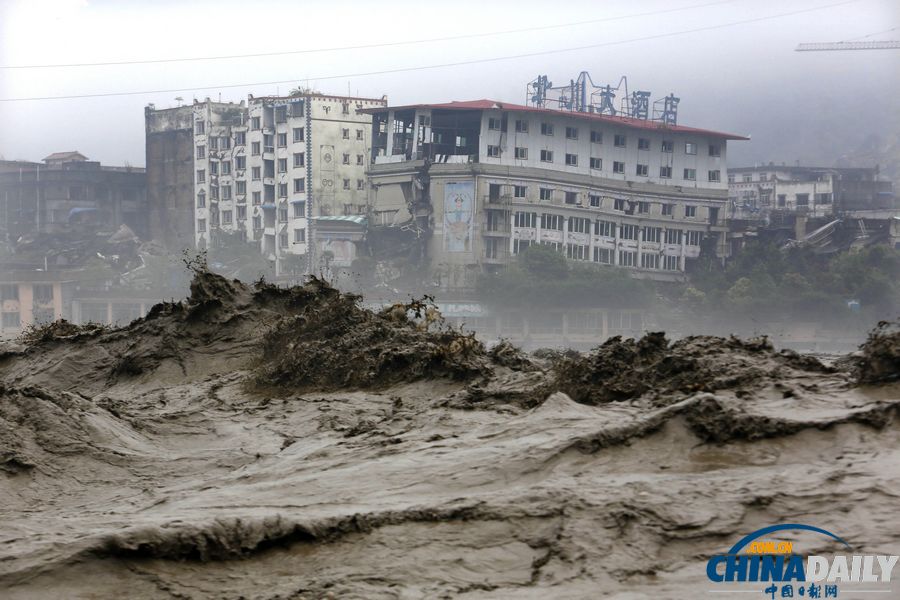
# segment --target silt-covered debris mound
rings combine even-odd
[[[262,359],[254,374],[254,383],[259,386],[289,387],[293,391],[375,388],[432,377],[464,379],[487,374],[491,371],[491,356],[473,334],[466,334],[442,325],[432,306],[423,300],[400,304],[375,312],[359,307],[359,296],[341,293],[315,278],[306,287],[272,292],[290,296],[313,285],[321,289],[316,298],[304,302],[302,312],[281,321],[264,335]]]
[[[746,340],[708,336],[690,336],[671,343],[663,332],[652,332],[637,340],[613,337],[589,353],[583,355],[568,353],[557,360],[553,366],[555,388],[566,393],[577,402],[591,405],[635,399],[643,396],[669,403],[694,393],[730,390],[739,395],[757,390],[770,381],[784,380],[798,373],[826,374],[835,371],[814,358],[789,351],[776,351],[766,338]]]
[[[882,321],[869,335],[866,341],[860,348],[860,356],[857,363],[857,375],[860,382],[868,384],[886,382],[900,379],[900,323],[894,323]]]

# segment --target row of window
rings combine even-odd
[[[298,229],[294,229],[294,243],[306,243],[306,230],[302,228]],[[207,228],[207,220],[202,218],[197,220],[197,233],[205,233]],[[223,224],[232,224],[232,215],[231,211],[222,211],[222,220]],[[252,218],[253,229],[257,230],[262,229],[262,217],[256,216]],[[281,234],[284,242],[281,247],[287,247],[287,234]],[[238,213],[238,219],[245,218]],[[214,222],[211,225],[216,226],[219,224]]]
[[[529,121],[518,118],[515,122],[515,132],[520,133],[529,133]],[[565,139],[579,140],[579,131],[578,127],[566,126],[565,131]],[[489,118],[488,123],[489,130],[503,130],[503,121],[499,118]],[[590,134],[590,143],[603,144],[603,132],[591,129]],[[547,136],[554,136],[554,124],[542,122],[540,128],[541,134]],[[627,147],[627,136],[623,134],[614,134],[614,147]],[[674,140],[662,140],[660,148],[662,152],[669,153],[674,152]],[[696,155],[698,147],[696,143],[690,142],[685,142],[684,150],[685,154]],[[647,138],[638,138],[638,150],[651,150],[651,140]],[[721,145],[711,144],[708,147],[708,155],[714,157],[721,156]]]
[[[516,160],[528,160],[528,147],[515,147],[514,152]],[[540,162],[554,163],[554,152],[550,150],[540,150]],[[635,175],[649,178],[649,164],[636,164]],[[577,154],[565,153],[565,166],[578,166],[579,159]],[[683,179],[690,181],[696,181],[696,169],[686,167],[683,171]],[[591,170],[602,170],[602,159],[597,157],[589,157],[589,164]],[[626,174],[626,163],[621,161],[613,161],[613,172],[619,174]],[[673,168],[669,166],[660,166],[659,177],[665,179],[672,178]],[[708,182],[721,182],[721,170],[708,170]],[[501,153],[500,146],[488,145],[487,150],[489,157],[499,158]]]
[[[620,198],[613,198],[613,210],[624,212],[630,211],[645,215],[650,213],[650,202],[644,201],[630,202]],[[549,201],[553,199],[554,189],[540,187],[539,192],[539,199]],[[516,199],[526,199],[527,186],[514,185],[513,194]],[[565,191],[565,204],[578,204],[578,192]],[[662,204],[661,211],[662,216],[674,216],[675,204]],[[684,218],[695,218],[697,214],[695,205],[684,205]],[[596,194],[588,194],[590,207],[601,207],[602,197]],[[711,211],[718,210],[712,207]]]
[[[626,267],[638,267],[648,269],[675,271],[679,270],[679,256],[660,255],[656,253],[641,253],[631,250],[618,250],[618,265]],[[574,244],[566,244],[564,249],[568,258],[574,260],[592,261],[597,263],[610,265],[614,264],[615,249],[594,247],[592,255],[589,246]],[[528,240],[514,240],[513,254],[520,254],[536,242]],[[550,247],[560,252],[563,252],[563,244],[556,242],[541,242],[541,245]],[[488,258],[496,258],[496,247],[488,250]]]
[[[640,226],[632,224],[623,224],[619,226],[614,222],[603,220],[592,221],[592,219],[569,217],[568,231],[572,233],[589,233],[593,230],[594,235],[611,238],[615,238],[618,230],[618,239],[635,240],[641,239],[646,242],[658,243],[663,241],[667,244],[681,245],[684,238],[686,244],[692,246],[700,246],[701,232],[697,231],[648,226]],[[514,226],[522,228],[536,228],[539,219],[542,230],[553,230],[562,231],[564,227],[562,215],[544,213],[539,216],[535,212],[516,212],[514,216]]]

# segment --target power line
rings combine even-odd
[[[898,29],[898,27],[893,27],[893,28],[886,30],[867,34],[847,39],[849,40],[841,40],[844,42],[857,40],[871,37],[876,35],[880,35],[894,31]]]
[[[316,81],[340,79],[411,72],[510,60],[570,52],[636,42],[653,40],[759,22],[826,9],[858,2],[860,0],[846,0],[837,3],[749,19],[673,32],[567,48],[504,56],[430,65],[407,67],[366,72],[306,78]],[[54,100],[141,95],[236,88],[289,84],[297,83],[298,79],[276,81],[230,84],[207,86],[124,92],[113,92],[56,96],[16,98],[2,98],[0,102]]]
[[[110,61],[87,63],[24,65],[0,65],[0,69],[32,69],[86,67],[149,64],[223,60],[318,53],[379,48],[478,38],[563,28],[650,16],[713,6],[734,2],[737,0],[717,0],[717,1],[675,8],[582,21],[481,33],[477,33],[415,40],[377,43],[349,46],[342,46],[326,48],[215,56],[117,61]]]

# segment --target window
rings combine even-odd
[[[728,183],[730,184],[735,183],[735,176],[736,175],[730,174],[728,176]]]
[[[365,180],[363,179],[357,179],[357,190],[360,191],[365,189]]]
[[[796,194],[796,206],[809,206],[809,193],[804,194]]]
[[[306,202],[304,201],[293,202],[293,214],[294,218],[305,218],[306,214]]]
[[[701,231],[688,231],[686,235],[687,237],[687,245],[694,246],[699,246],[701,239]]]
[[[567,258],[575,260],[588,260],[589,252],[589,247],[584,245],[574,244],[566,244],[566,254]]]
[[[241,195],[245,195],[246,193],[246,182],[241,180],[237,181],[236,182],[236,194]]]
[[[205,170],[201,169],[196,171],[196,182],[199,183],[205,183],[206,179],[206,174]]]
[[[260,180],[261,178],[261,168],[259,167],[252,167],[251,172],[251,179],[254,180]]]
[[[585,218],[581,218],[571,217],[569,220],[569,227],[568,231],[575,233],[590,233],[591,229],[591,223],[590,219]]]
[[[222,199],[225,200],[231,200],[232,198],[232,189],[231,185],[223,185],[221,189],[222,189]]]
[[[565,203],[568,204],[573,205],[578,203],[578,196],[577,192],[566,191],[565,194]]]
[[[201,160],[205,159],[206,155],[206,147],[202,145],[198,145],[196,148],[196,159]]]
[[[218,175],[218,167],[219,163],[216,161],[210,161],[209,166],[209,170],[211,175]]]
[[[279,158],[277,161],[277,170],[279,173],[283,173],[287,172],[287,159],[285,158]]]
[[[602,144],[603,136],[601,131],[592,130],[590,135],[590,139],[591,143]]]
[[[674,204],[663,204],[662,207],[662,215],[665,216],[673,216],[674,214]]]
[[[697,153],[697,148],[696,144],[690,142],[686,142],[685,145],[685,154],[692,155],[696,155]]]
[[[305,153],[293,153],[293,167],[301,167],[305,166]]]
[[[786,205],[786,195],[784,194],[778,194],[777,197],[777,202],[779,207],[785,207]]]
[[[350,190],[351,188],[351,182],[349,178],[344,178],[343,180],[343,184],[342,186],[343,190]]]
[[[343,102],[342,105],[342,114],[349,115],[350,113],[349,102]]]
[[[643,232],[644,236],[643,241],[653,243],[658,243],[661,241],[662,233],[662,227],[644,227]]]
[[[527,148],[519,147],[515,147],[515,158],[519,160],[527,160],[528,153]]]
[[[342,164],[347,165],[351,164],[350,163],[350,154],[348,153],[343,153],[342,158]]]
[[[708,173],[708,178],[709,182],[720,182],[721,179],[719,170],[710,170]]]
[[[578,162],[578,158],[577,155],[573,154],[569,154],[567,153],[565,157],[565,162],[567,166],[577,166]]]
[[[519,254],[525,251],[531,245],[531,241],[525,240],[515,239],[514,242],[513,254]]]
[[[750,173],[746,173],[742,175],[742,182],[744,183],[748,183],[752,182],[752,174]]]
[[[540,200],[547,201],[552,200],[553,196],[553,188],[540,188],[539,193]]]
[[[257,141],[258,142],[252,142],[251,145],[251,155],[256,156],[260,155],[261,151],[261,143]]]
[[[235,145],[245,145],[246,143],[246,133],[242,131],[240,132],[235,132]]]
[[[197,222],[197,230],[200,234],[206,231],[206,219],[198,219]]]
[[[599,220],[595,223],[594,234],[605,237],[613,238],[615,237],[616,223],[609,221]]]
[[[500,251],[500,240],[493,238],[485,238],[485,258],[491,259],[495,259],[499,257]]]
[[[222,175],[229,175],[231,174],[232,168],[231,170],[232,165],[231,161],[222,161],[221,164],[221,171]]]
[[[350,139],[350,132],[349,128],[343,128],[342,131],[342,139]]]
[[[619,147],[626,147],[626,136],[621,134],[616,134],[614,137],[614,146]]]
[[[667,229],[665,233],[665,243],[667,244],[680,245],[682,240],[682,230],[678,229]]]
[[[287,133],[278,133],[277,136],[277,146],[280,147],[286,147],[287,145]]]
[[[278,197],[281,198],[286,198],[288,195],[288,187],[287,183],[279,183],[278,186]]]
[[[210,136],[208,140],[208,145],[210,150],[218,150],[218,138],[214,136]]]
[[[619,252],[619,265],[621,266],[632,267],[636,265],[636,259],[637,253],[633,251],[627,251],[623,250]]]
[[[501,130],[501,122],[503,121],[499,118],[492,117],[488,119],[488,129],[491,130],[497,130],[497,131]]]
[[[661,151],[665,153],[674,153],[674,142],[670,140],[663,140],[661,146]]]
[[[767,173],[760,173],[759,178],[760,182],[764,182],[768,180],[768,176]],[[729,175],[729,179],[731,182],[732,176]]]
[[[206,194],[204,190],[200,190],[197,195],[197,208],[206,208]]]
[[[195,122],[195,134],[200,135],[206,134],[205,133],[205,122],[201,120],[199,120]]]
[[[625,209],[625,201],[624,199],[620,199],[616,198],[618,199],[614,199],[614,210],[619,211],[624,211]]]
[[[648,176],[649,170],[649,166],[645,164],[636,164],[636,176]]]
[[[528,122],[525,120],[516,120],[515,124],[515,128],[516,132],[524,133],[528,133]]]
[[[305,229],[294,229],[294,243],[305,243],[306,237]]]
[[[238,206],[236,210],[237,210],[237,218],[240,220],[245,220],[246,218],[246,206]]]
[[[678,271],[678,256],[663,256],[663,261],[662,266],[663,270],[672,271]]]
[[[638,141],[638,149],[641,150],[650,150],[650,140],[646,138],[639,138]]]
[[[305,141],[305,131],[303,127],[296,127],[292,129],[293,137],[293,142],[298,143],[296,142],[301,142]]]
[[[638,212],[642,214],[648,214],[650,211],[650,203],[645,201],[639,201],[638,204]]]
[[[553,152],[548,150],[541,150],[541,158],[540,158],[542,162],[553,162]]]
[[[251,129],[255,130],[259,130],[261,127],[261,118],[257,116],[258,117],[252,117],[251,120]]]
[[[815,193],[814,200],[815,204],[831,204],[832,197],[832,193]]]
[[[613,165],[613,169],[614,173],[623,174],[625,173],[625,163],[623,162],[618,161],[614,161]]]
[[[566,137],[567,139],[571,139],[573,140],[578,139],[578,129],[575,127],[566,127]]]
[[[620,228],[620,238],[628,240],[638,240],[638,227],[635,225],[627,224],[623,224]]]
[[[246,168],[246,157],[244,156],[239,156],[235,157],[235,168],[239,170],[245,170]]]
[[[255,205],[260,205],[261,203],[261,192],[259,191],[253,191],[252,194],[252,204]]]
[[[500,147],[495,145],[487,145],[487,157],[498,158],[500,157]]]
[[[541,228],[545,230],[554,230],[563,231],[563,217],[560,215],[545,213],[541,215]]]
[[[514,198],[526,198],[526,186],[514,185]]]
[[[210,199],[213,200],[218,200],[219,198],[219,187],[214,185],[210,187]]]
[[[225,210],[223,211],[222,212],[222,220],[223,224],[232,224],[233,220],[232,216],[233,214],[231,210]]]
[[[288,237],[287,233],[283,233],[279,234],[279,247],[282,248],[287,248],[288,246]]]
[[[653,253],[642,253],[641,258],[641,268],[648,269],[659,269],[660,261],[660,255]]]
[[[589,205],[592,207],[600,207],[601,205],[601,198],[599,195],[593,194],[589,194]]]
[[[696,169],[688,168],[684,169],[683,177],[685,180],[692,181],[696,181]]]
[[[613,260],[612,250],[610,249],[595,247],[593,253],[593,261],[603,264],[612,264]]]
[[[263,134],[263,140],[264,152],[274,152],[274,136],[271,134]]]
[[[660,178],[662,178],[667,179],[672,177],[672,167],[670,166],[661,166],[660,169]]]
[[[261,217],[257,216],[254,216],[252,220],[252,225],[255,230],[263,229],[262,228],[262,224]]]
[[[514,224],[516,227],[529,228],[535,228],[537,221],[537,214],[533,212],[516,212],[514,216]]]
[[[685,217],[688,218],[692,218],[696,217],[696,206],[690,205],[688,205],[684,207],[685,213]]]
[[[356,154],[356,163],[359,167],[364,165],[364,155],[360,154]]]
[[[548,136],[552,136],[554,131],[553,129],[553,125],[548,123],[542,123],[541,126],[541,134],[544,135]]]
[[[305,178],[295,178],[293,181],[293,189],[294,193],[305,193]]]
[[[717,157],[721,156],[721,147],[718,145],[709,145],[708,149],[709,155],[709,156],[713,157]]]
[[[283,223],[288,221],[288,211],[286,207],[282,208],[279,208],[278,215],[278,220]]]
[[[589,160],[590,168],[596,170],[602,170],[602,158],[592,157]]]
[[[357,129],[356,132],[356,138],[359,142],[360,141],[364,139],[364,134],[362,129]]]

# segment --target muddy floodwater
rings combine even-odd
[[[106,598],[355,598],[378,599],[461,598],[698,598],[706,596],[706,561],[751,531],[776,523],[807,523],[845,535],[861,554],[896,554],[900,546],[900,367],[900,339],[892,326],[884,325],[857,354],[829,362],[773,349],[767,341],[696,337],[673,342],[656,333],[637,341],[614,339],[588,354],[540,352],[529,356],[504,343],[489,349],[465,333],[440,328],[425,305],[398,306],[376,314],[359,308],[356,300],[317,280],[288,290],[197,273],[188,301],[158,305],[145,318],[119,329],[56,324],[3,347],[0,372],[0,597],[13,599]]]

